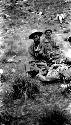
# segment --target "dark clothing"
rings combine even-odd
[[[42,57],[46,59],[44,60],[48,60],[50,57],[50,53],[52,49],[52,47],[50,43],[47,39],[43,39],[43,40],[40,45],[40,48],[42,52]]]
[[[44,38],[41,42],[36,48],[34,43],[30,46],[29,51],[29,53],[34,60],[45,61],[48,63],[46,64],[52,64],[52,61],[54,64],[53,60],[59,59],[59,54],[60,56],[59,52],[59,48],[56,44],[53,39],[48,39]],[[36,50],[37,48],[37,52]]]
[[[35,59],[37,55],[36,56],[35,50],[36,48],[34,42],[29,48],[28,50],[30,55],[30,57],[31,55],[33,59]]]
[[[40,53],[39,52],[39,48],[40,50],[39,46],[39,44],[36,48],[34,42],[29,48],[29,50],[28,50],[31,57],[35,60],[42,60],[42,57]],[[37,48],[37,52],[36,50]]]
[[[56,44],[53,39],[51,40],[52,39],[46,40],[48,39],[44,38],[40,45],[40,49],[42,52],[41,51],[42,55],[42,59],[43,57],[44,59],[47,63],[52,63],[53,60],[59,58],[59,48]]]

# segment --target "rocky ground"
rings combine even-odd
[[[12,1],[7,1],[3,0],[2,2],[1,0],[0,15],[0,74],[3,74],[2,77],[0,76],[1,85],[0,94],[0,124],[3,125],[56,125],[70,125],[71,123],[71,92],[66,90],[65,87],[67,87],[67,83],[65,83],[58,81],[53,82],[49,83],[44,82],[44,83],[38,79],[28,77],[25,70],[29,70],[30,64],[29,66],[29,61],[31,61],[31,58],[28,52],[28,49],[30,45],[31,45],[33,41],[29,40],[29,36],[32,32],[32,30],[36,29],[43,32],[45,31],[45,29],[51,28],[53,31],[53,37],[54,39],[61,48],[64,57],[69,59],[70,61],[71,59],[70,52],[70,45],[64,39],[68,38],[71,34],[71,11],[70,9],[71,3],[64,3],[63,1],[59,2],[53,2],[56,4],[53,4],[52,0],[48,1],[48,4],[47,2],[42,0],[40,2],[39,0],[35,1],[30,0],[26,2],[19,0],[11,2]],[[57,13],[63,13],[63,11],[67,15],[64,22],[60,25],[59,21],[54,20]],[[40,15],[35,13],[39,10],[43,12],[43,16],[38,16]],[[8,63],[7,60],[11,60]]]

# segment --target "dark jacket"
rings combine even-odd
[[[42,52],[41,51],[42,55],[42,58],[45,58],[43,59],[50,63],[51,61],[52,63],[53,59],[59,58],[59,48],[56,44],[56,42],[55,44],[53,39],[46,40],[48,39],[44,38],[41,43],[40,45],[40,49]]]
[[[38,60],[38,57],[39,51],[36,51],[37,47],[36,48],[34,43],[32,44],[31,45],[28,50],[29,53],[32,58],[36,60],[37,58]]]

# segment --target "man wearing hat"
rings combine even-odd
[[[41,32],[35,31],[37,32],[32,33],[29,37],[29,39],[33,39],[34,40],[34,44],[33,42],[32,44],[29,48],[28,50],[30,54],[33,58],[37,59],[38,54],[39,52],[39,48],[38,50],[40,42],[40,37],[41,37],[43,33]]]
[[[46,30],[45,29],[44,35],[45,33],[45,38],[47,39],[51,39],[52,30],[50,29]]]
[[[29,63],[30,64],[30,71],[28,71],[28,74],[30,74],[33,77],[36,76],[39,73],[39,70],[41,69],[42,66],[40,66],[40,69],[38,65],[38,62],[40,64],[42,60],[41,56],[40,56],[41,54],[39,54],[41,49],[40,47],[40,38],[42,36],[43,33],[42,32],[38,32],[37,31],[33,33],[29,36],[29,39],[33,39],[34,41],[31,46],[29,47],[28,51],[29,51],[30,57],[32,57],[32,60],[36,63],[34,63],[36,66],[33,65],[33,62],[31,64]],[[45,65],[45,63],[43,62],[43,65]],[[31,69],[32,66],[32,69]],[[31,60],[31,58],[30,59]],[[44,67],[45,67],[45,66]]]
[[[52,63],[53,60],[51,59],[55,57],[54,56],[56,52],[57,49],[58,51],[58,47],[52,38],[52,30],[50,29],[46,30],[44,33],[45,37],[42,41],[40,46],[41,50],[39,53],[41,54],[43,59],[46,60],[47,63]]]
[[[49,29],[45,31],[44,34],[45,36],[42,40],[40,44],[40,50],[39,55],[41,55],[41,57],[43,60],[47,60],[47,59],[49,55],[49,50],[53,49],[52,48],[50,45],[51,41],[51,38],[52,30]]]

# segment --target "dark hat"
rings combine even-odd
[[[48,30],[45,30],[44,34],[45,34],[50,31],[51,35],[52,34],[52,30],[50,29],[46,29]]]
[[[41,36],[43,33],[41,32],[36,32],[32,33],[29,37],[29,39],[33,39],[35,35]]]

